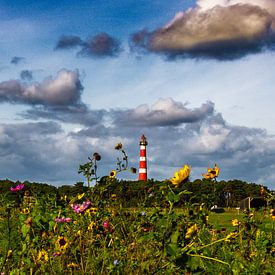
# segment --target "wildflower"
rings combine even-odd
[[[137,170],[136,168],[132,167],[131,166],[130,171],[134,174],[136,174]]]
[[[219,174],[219,170],[220,170],[218,166],[215,164],[214,168],[209,168],[207,169],[207,173],[203,174],[202,175],[204,179],[215,179],[217,178]]]
[[[83,194],[79,194],[77,197],[78,200],[80,200],[84,197],[85,193],[81,193]]]
[[[81,204],[71,204],[71,207],[75,213],[81,213],[88,209],[91,204],[91,202],[90,201],[86,201]]]
[[[71,218],[68,218],[62,217],[60,218],[55,218],[55,222],[66,223],[71,222]]]
[[[100,161],[101,160],[101,156],[97,153],[95,152],[93,155],[93,156],[96,161]]]
[[[237,238],[235,237],[239,234],[235,232],[233,232],[229,233],[226,237],[226,241],[230,241],[230,239],[232,239]]]
[[[115,260],[113,261],[114,265],[118,266],[120,264],[119,260]]]
[[[174,177],[170,179],[170,180],[172,184],[177,186],[181,184],[183,182],[188,179],[189,175],[190,175],[191,167],[185,164],[183,168],[182,168],[178,171],[174,173]]]
[[[111,198],[114,199],[118,198],[117,197],[116,194],[111,194]]]
[[[115,178],[117,173],[115,170],[112,170],[109,175],[110,178]]]
[[[43,249],[39,251],[37,258],[37,262],[47,262],[49,261],[49,257],[47,251],[46,251]]]
[[[95,215],[97,213],[98,209],[99,208],[93,207],[89,208],[85,213],[86,215],[86,213],[90,215]]]
[[[115,147],[115,150],[121,150],[123,147],[122,143],[118,143]]]
[[[13,192],[17,192],[23,189],[25,186],[23,183],[18,184],[16,187],[12,187],[9,189]]]
[[[19,212],[26,215],[30,213],[30,212],[29,208],[24,208]]]
[[[273,219],[271,220],[275,220],[275,209],[270,209],[270,217]]]
[[[193,225],[187,229],[187,231],[185,235],[186,240],[187,239],[192,238],[190,237],[198,231],[198,227],[197,224],[195,224]]]
[[[233,226],[239,226],[240,224],[241,223],[237,220],[239,219],[233,219],[231,222]]]
[[[103,224],[103,227],[106,229],[108,229],[110,226],[109,222],[107,221],[106,220]]]
[[[68,239],[64,236],[59,236],[56,242],[56,243],[58,247],[61,251],[64,250],[66,250],[68,246],[69,242],[68,244]]]
[[[142,216],[146,216],[146,212],[144,211],[142,211],[141,214]]]
[[[88,229],[90,231],[92,231],[95,225],[95,222],[93,221],[89,224]]]

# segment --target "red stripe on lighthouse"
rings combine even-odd
[[[147,180],[147,165],[146,152],[146,148],[147,144],[148,144],[145,136],[143,134],[140,139],[140,157],[139,174],[139,180]]]

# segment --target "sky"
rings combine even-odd
[[[74,184],[85,179],[78,171],[79,165],[87,162],[95,151],[103,157],[98,164],[98,175],[103,176],[115,169],[119,153],[113,148],[121,141],[129,158],[129,166],[139,167],[139,139],[143,133],[147,138],[148,178],[162,180],[171,178],[175,171],[187,164],[191,166],[190,180],[200,179],[207,169],[217,164],[220,168],[219,180],[230,180],[237,179],[264,185],[275,190],[275,93],[274,89],[275,55],[275,0],[138,0],[97,1],[89,0],[32,1],[0,0],[0,179],[43,182],[55,185]],[[117,175],[121,179],[137,179],[138,175],[126,171]]]

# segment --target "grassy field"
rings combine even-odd
[[[235,228],[232,224],[232,220],[236,219],[241,222],[245,219],[245,214],[241,211],[234,208],[230,208],[226,209],[225,207],[225,212],[223,213],[218,213],[210,212],[209,214],[209,218],[208,222],[212,225],[214,229],[225,229],[231,231],[235,229]],[[273,224],[269,216],[269,213],[265,213],[265,211],[263,210],[253,211],[254,218],[258,225],[260,229],[265,231],[268,232],[272,231],[273,225]]]

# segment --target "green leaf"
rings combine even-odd
[[[166,247],[168,248],[166,249],[168,254],[171,256],[176,257],[178,255],[179,249],[177,245],[178,244],[170,244]]]

